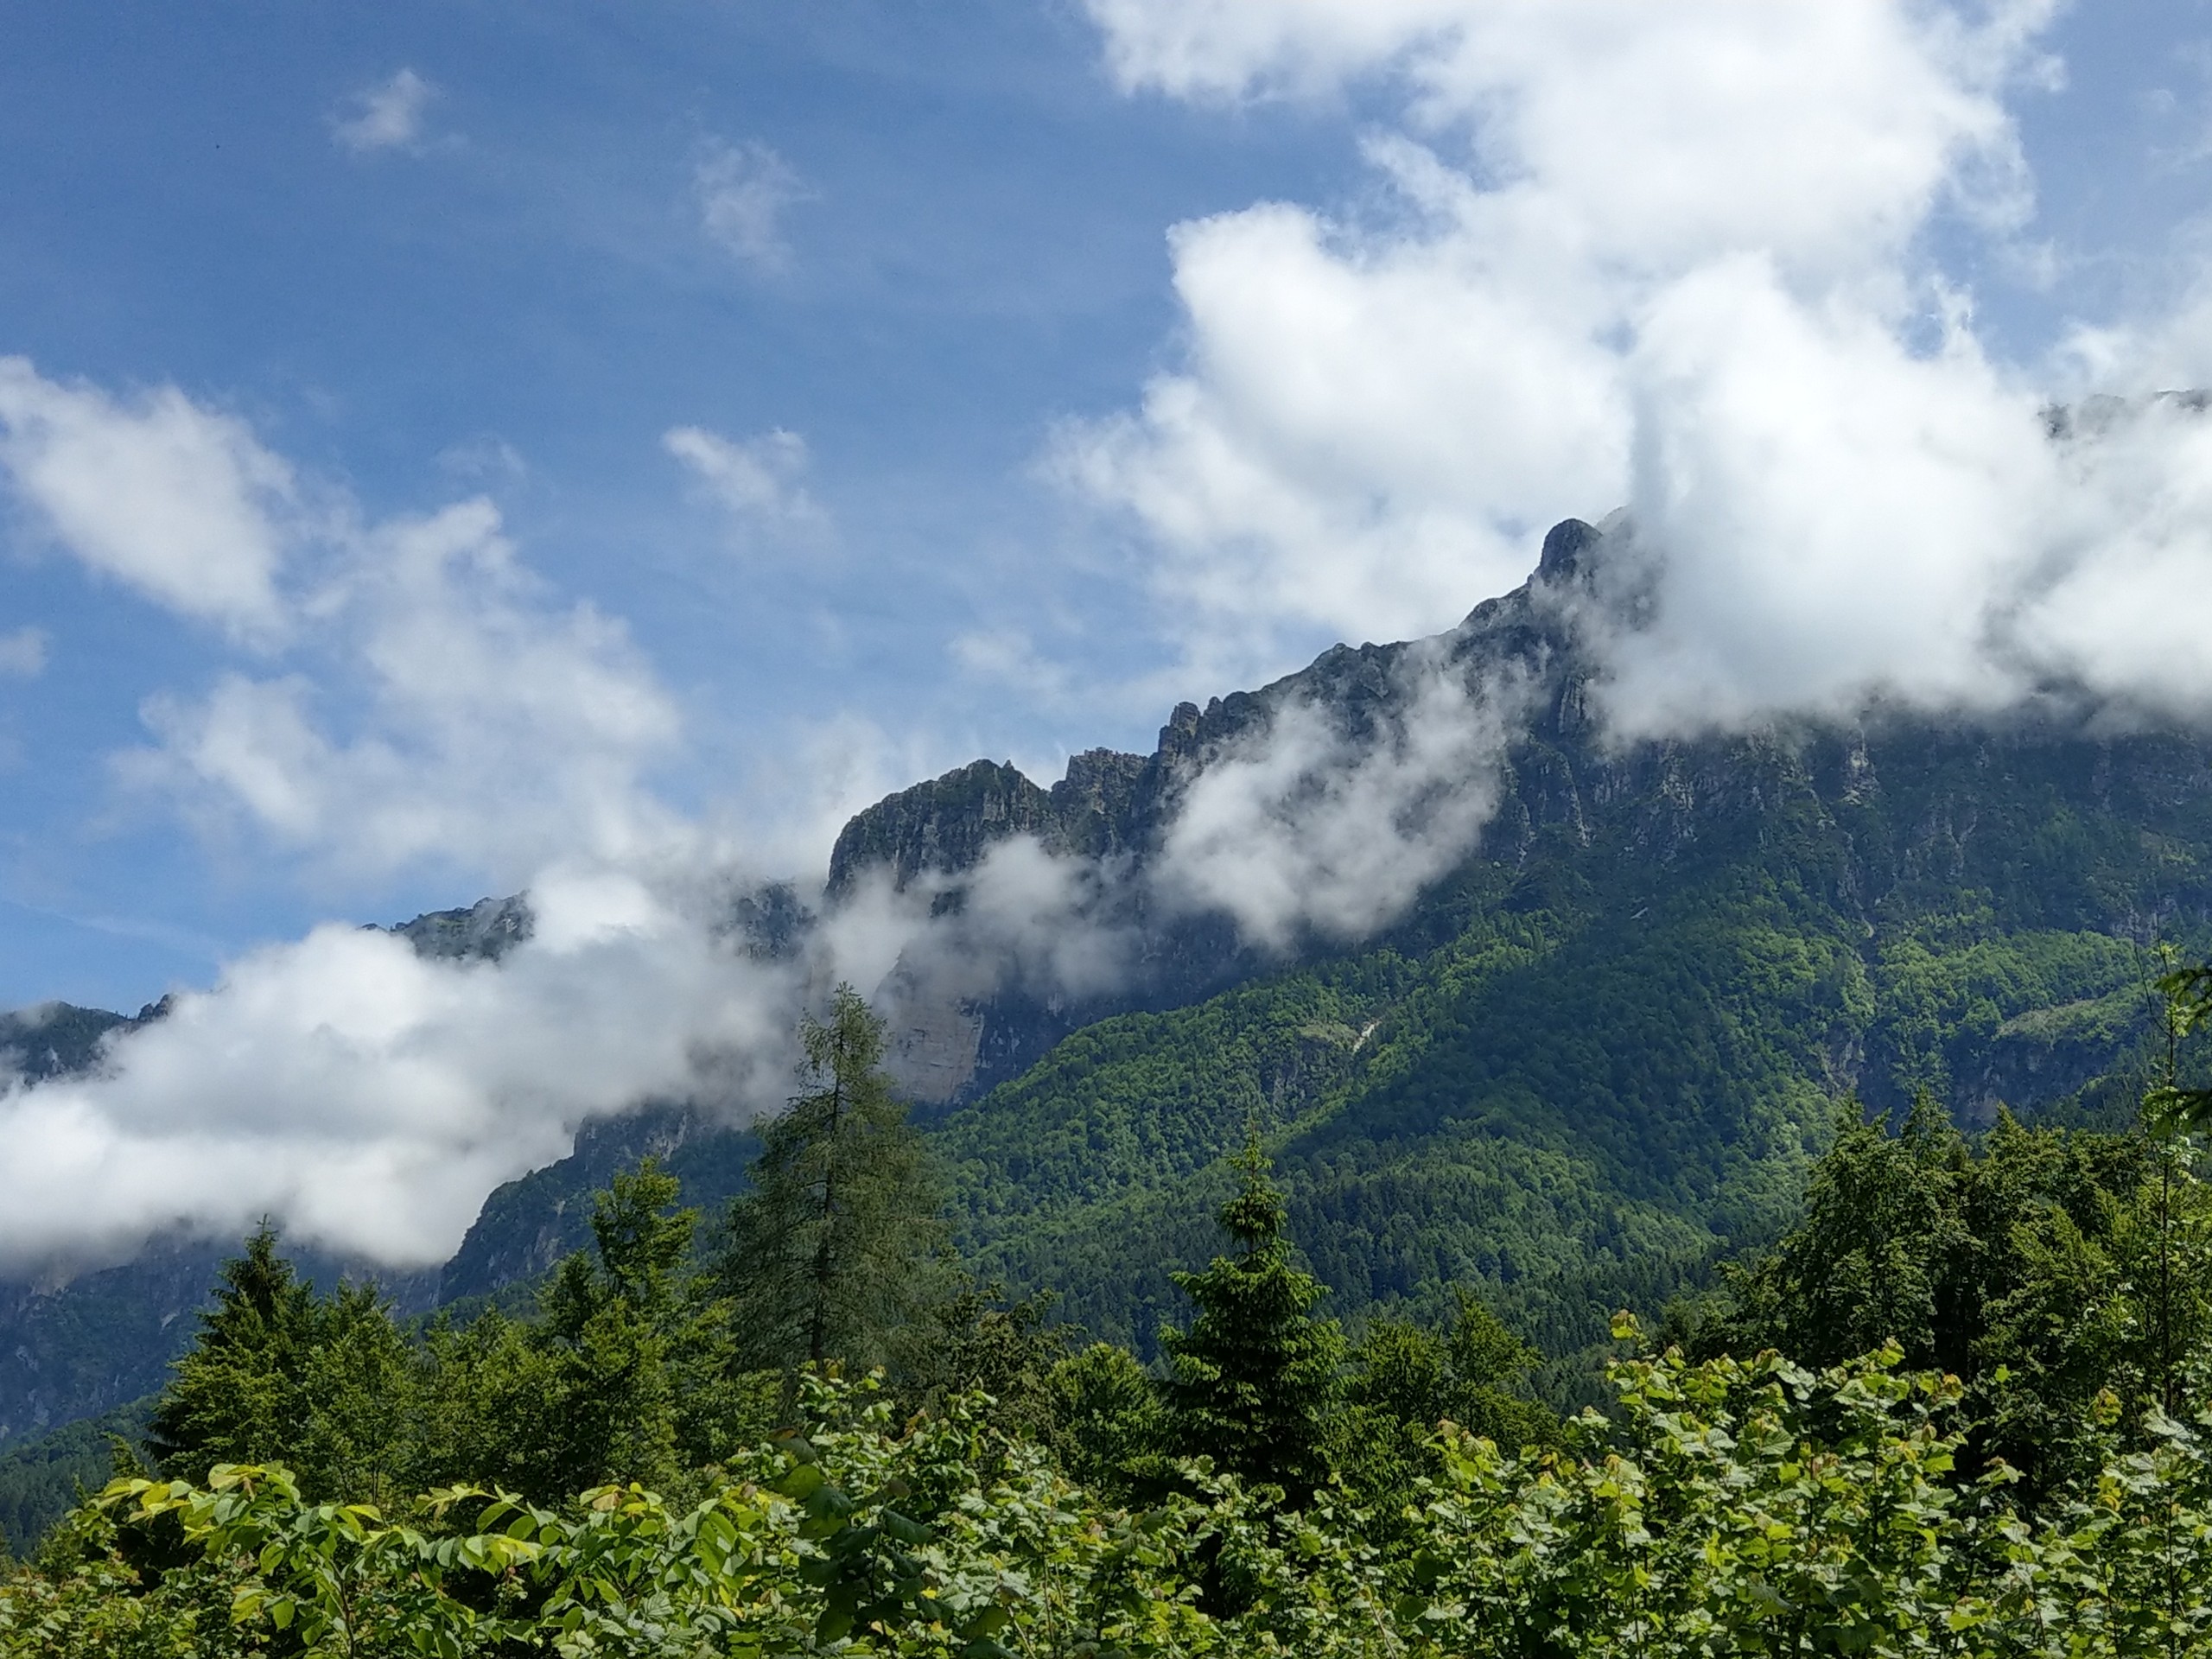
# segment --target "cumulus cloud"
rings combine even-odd
[[[679,426],[663,434],[663,447],[696,479],[703,491],[744,527],[777,534],[817,536],[828,530],[829,517],[803,486],[810,458],[804,438],[781,428],[743,440],[730,440],[698,426]]]
[[[754,1111],[776,1103],[788,1083],[791,1022],[832,963],[760,963],[722,937],[743,859],[715,832],[667,809],[647,778],[683,741],[677,708],[618,620],[550,593],[524,563],[487,500],[371,523],[334,487],[309,491],[243,423],[168,387],[132,399],[48,380],[18,361],[0,365],[1,451],[20,499],[71,553],[187,616],[215,620],[263,658],[147,702],[150,744],[114,758],[118,776],[142,796],[175,802],[212,832],[345,886],[431,874],[530,893],[536,933],[498,963],[424,961],[393,938],[334,926],[245,957],[210,990],[181,994],[169,1017],[118,1039],[99,1074],[0,1094],[0,1183],[22,1200],[0,1208],[0,1262],[17,1267],[118,1258],[164,1229],[223,1236],[270,1213],[299,1236],[395,1264],[434,1261],[449,1251],[493,1185],[563,1154],[578,1122],[659,1097]],[[43,660],[44,636],[29,629],[0,640],[0,669],[29,673]]]
[[[113,1046],[105,1073],[0,1093],[0,1181],[11,1198],[0,1217],[0,1261],[13,1268],[121,1259],[156,1230],[234,1237],[265,1214],[283,1218],[289,1236],[397,1266],[429,1265],[450,1254],[492,1186],[564,1154],[579,1123],[652,1097],[684,1098],[747,1111],[779,1097],[786,1084],[792,989],[787,975],[729,952],[687,914],[626,873],[602,868],[551,873],[532,890],[537,933],[499,963],[425,960],[396,936],[333,925],[236,962],[212,991],[178,996],[167,1017]]]
[[[424,117],[437,89],[410,68],[403,67],[388,79],[365,90],[350,100],[347,113],[332,118],[333,139],[342,148],[356,155],[386,149],[415,148],[422,139]]]
[[[1621,636],[1611,707],[1627,730],[1658,730],[1893,696],[1945,709],[2001,707],[2055,675],[2136,696],[2122,642],[2082,636],[2142,608],[2120,600],[2133,569],[2212,594],[2172,510],[2196,488],[2183,474],[2144,475],[2151,454],[2185,467],[2184,446],[2140,432],[2068,448],[2047,439],[2041,410],[2094,362],[2150,391],[2140,328],[2081,332],[2059,363],[2003,362],[1974,328],[1971,301],[1930,260],[1927,232],[1945,215],[2005,247],[2033,210],[2007,94],[2056,76],[2036,41],[2055,8],[2037,0],[1968,9],[1889,0],[1703,0],[1663,7],[1611,0],[1090,0],[1125,87],[1214,100],[1317,93],[1360,80],[1399,96],[1399,130],[1370,140],[1377,200],[1334,214],[1273,202],[1178,228],[1172,241],[1188,351],[1133,411],[1070,429],[1053,451],[1061,475],[1149,533],[1155,584],[1199,650],[1239,637],[1259,662],[1313,626],[1368,638],[1432,631],[1525,573],[1547,523],[1627,505],[1650,630]],[[2054,604],[2069,579],[2109,602]],[[2132,503],[2112,480],[2153,486]]]
[[[35,626],[25,626],[0,636],[0,674],[24,679],[34,679],[43,674],[49,657],[50,641],[45,632]]]
[[[708,144],[694,168],[693,183],[702,228],[710,238],[747,265],[764,272],[779,271],[788,265],[791,253],[781,226],[786,210],[806,195],[798,175],[773,149],[754,141],[738,146],[717,140]]]
[[[283,633],[287,620],[277,578],[302,525],[293,473],[236,417],[194,403],[172,386],[121,398],[83,383],[67,385],[44,378],[27,359],[0,358],[0,461],[16,496],[59,544],[92,569],[182,615],[219,626],[236,638],[265,643]]]
[[[204,826],[246,829],[271,849],[346,876],[429,867],[518,886],[545,861],[567,855],[626,858],[683,833],[646,785],[645,772],[676,749],[677,711],[621,624],[588,604],[556,603],[520,560],[488,500],[467,500],[426,516],[371,524],[329,487],[311,512],[296,472],[238,420],[167,385],[130,398],[44,378],[22,359],[0,359],[0,455],[17,497],[62,548],[182,616],[219,623],[235,641],[289,657],[276,674],[227,671],[205,692],[156,694],[143,709],[155,744],[116,759],[125,783],[182,802]],[[43,665],[44,637],[33,629],[7,639],[0,670],[29,675]]]
[[[1155,582],[1205,636],[1230,626],[1258,635],[1263,661],[1277,626],[1314,624],[1356,639],[1390,639],[1432,631],[1527,570],[1529,529],[1617,496],[1630,443],[1614,360],[1590,334],[1556,324],[1557,296],[1527,290],[1495,270],[1497,254],[1483,234],[1452,229],[1366,247],[1302,208],[1269,205],[1183,226],[1173,238],[1176,287],[1192,322],[1192,359],[1182,372],[1154,379],[1139,412],[1069,429],[1054,447],[1054,470],[1090,497],[1131,512],[1156,540]]]
[[[678,715],[620,625],[588,605],[550,606],[501,533],[496,509],[481,499],[368,530],[320,597],[314,624],[334,656],[334,677],[363,695],[335,735],[321,683],[298,673],[264,679],[229,673],[204,697],[157,696],[144,711],[157,744],[119,758],[121,774],[135,787],[169,791],[207,817],[239,818],[281,847],[349,874],[384,874],[422,864],[467,869],[499,882],[524,880],[540,862],[572,854],[609,859],[642,856],[679,832],[642,780],[645,769],[675,747]]]

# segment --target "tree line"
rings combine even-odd
[[[2198,1437],[2212,1359],[2212,1207],[2191,1157],[2212,1103],[2170,1066],[2132,1135],[1999,1124],[1970,1140],[1925,1099],[1894,1129],[1847,1109],[1793,1230],[1704,1296],[1669,1307],[1654,1341],[1622,1319],[1610,1411],[1559,1419],[1528,1391],[1536,1353],[1466,1292],[1445,1327],[1377,1318],[1355,1336],[1322,1315],[1256,1141],[1239,1158],[1221,1255],[1174,1278],[1189,1306],[1152,1368],[1112,1344],[1075,1345],[1041,1300],[1014,1300],[966,1272],[948,1248],[937,1176],[882,1070],[882,1032],[859,996],[841,987],[825,1019],[804,1025],[804,1086],[764,1135],[753,1186],[709,1231],[650,1161],[598,1195],[591,1249],[564,1262],[530,1307],[404,1328],[370,1287],[302,1285],[264,1230],[234,1262],[152,1420],[150,1468],[125,1468],[0,1589],[0,1653],[1728,1653],[2185,1654],[2212,1637],[2212,1477]],[[2212,1015],[2212,973],[2168,977],[2170,1054]]]

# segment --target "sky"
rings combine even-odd
[[[1374,147],[1403,126],[1404,87],[1370,63],[1338,78],[1179,90],[1117,64],[1112,9],[1044,0],[461,4],[9,7],[0,71],[0,348],[44,381],[120,403],[166,393],[238,424],[318,505],[372,523],[489,500],[549,615],[582,603],[622,631],[679,733],[644,764],[673,810],[727,822],[759,858],[798,870],[820,860],[828,825],[874,794],[983,753],[1051,773],[1068,750],[1103,744],[1144,749],[1169,706],[1272,677],[1358,628],[1433,632],[1522,574],[1548,516],[1611,511],[1601,476],[1540,490],[1483,556],[1435,560],[1384,604],[1364,563],[1215,573],[1310,590],[1311,602],[1247,606],[1205,593],[1205,629],[1191,627],[1187,543],[1068,474],[1066,432],[1140,408],[1147,382],[1187,359],[1194,320],[1175,286],[1178,236],[1264,202],[1382,222],[1397,212]],[[373,693],[327,641],[261,642],[68,555],[49,516],[18,486],[1,536],[0,1000],[132,1007],[326,917],[390,920],[523,882],[531,861],[467,836],[388,855],[341,855],[137,774],[163,708],[205,698],[226,673],[302,678],[324,721],[345,729]],[[2113,2],[2058,15],[2038,41],[2064,68],[2003,89],[2034,184],[2032,219],[2001,239],[1938,226],[1996,350],[2030,362],[2069,327],[2156,290],[2202,210],[2212,149],[2212,16],[2201,3]]]
[[[243,423],[308,486],[375,519],[488,497],[554,609],[585,601],[624,626],[684,726],[655,782],[687,810],[731,812],[795,870],[823,852],[821,819],[983,752],[1047,766],[1069,747],[1149,744],[1166,689],[1190,696],[1230,686],[1123,687],[1174,660],[1127,554],[1039,474],[1055,423],[1116,408],[1162,355],[1176,327],[1165,233],[1179,220],[1354,175],[1337,123],[1297,110],[1204,113],[1114,90],[1086,20],[1052,5],[886,4],[407,5],[302,12],[294,6],[11,8],[0,66],[0,347],[52,381],[127,401],[163,387]],[[116,778],[114,757],[146,743],[148,699],[198,695],[240,658],[232,639],[58,552],[51,524],[19,498],[5,529],[5,634],[42,640],[0,691],[5,774],[0,898],[0,1002],[49,997],[131,1008],[176,982],[204,983],[231,953],[331,915],[385,920],[474,899],[531,873],[465,849],[385,868],[331,868],[306,849],[253,844]],[[968,666],[958,643],[1024,637],[1058,670],[1011,679]],[[721,491],[686,455],[765,455],[764,496]],[[349,715],[338,665],[306,661],[336,721]],[[248,666],[299,670],[283,652]]]
[[[1051,779],[1082,747],[1147,749],[1173,704],[1264,683],[1331,645],[1433,634],[1527,576],[1550,523],[1606,519],[1618,592],[1560,596],[1609,668],[1599,701],[1618,734],[1666,736],[1889,702],[1972,716],[2056,699],[2117,721],[2212,720],[2212,429],[2161,392],[2212,385],[2212,6],[2204,0],[720,0],[292,5],[0,7],[0,1006],[187,1000],[97,1084],[0,1092],[0,1182],[52,1200],[0,1253],[139,1236],[180,1188],[175,1216],[219,1229],[259,1204],[390,1259],[435,1259],[489,1185],[557,1153],[582,1118],[691,1083],[702,1052],[737,1076],[781,1067],[794,987],[744,982],[696,924],[733,881],[820,874],[837,824],[870,799],[982,754]],[[1478,830],[1511,697],[1421,683],[1389,752],[1359,755],[1298,711],[1193,796],[1156,878],[1165,902],[1224,911],[1262,948],[1378,926]],[[1082,930],[1082,881],[1014,848],[950,957],[1037,955],[1071,981],[1111,973],[1115,947]],[[349,926],[530,889],[542,938],[496,973],[405,961]],[[831,930],[836,971],[880,977],[923,924],[880,906]],[[118,1169],[113,1216],[79,1225],[85,1186]]]

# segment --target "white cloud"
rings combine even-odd
[[[2024,0],[1978,16],[1893,0],[1704,0],[1660,7],[1633,0],[1090,0],[1122,83],[1196,99],[1311,92],[1364,77],[1400,90],[1402,130],[1368,142],[1383,194],[1358,214],[1269,203],[1178,228],[1171,243],[1188,327],[1185,361],[1147,387],[1141,410],[1066,431],[1053,452],[1061,475],[1149,532],[1156,588],[1193,652],[1220,659],[1225,637],[1267,665],[1318,626],[1366,639],[1433,631],[1526,573],[1545,525],[1633,500],[1647,543],[1693,531],[1669,493],[1720,494],[1675,469],[1700,455],[1777,503],[1785,492],[1752,448],[1717,454],[1722,429],[1682,413],[1666,388],[1728,386],[1732,408],[1806,406],[1790,418],[1906,471],[1861,491],[1860,526],[1938,478],[2021,455],[2035,400],[1980,351],[1961,314],[1936,355],[1911,343],[1953,299],[1920,255],[1922,232],[1946,210],[2002,238],[2023,223],[2031,200],[2004,90],[2048,73],[2033,43],[2052,6]],[[1792,519],[1756,524],[1746,497],[1694,526],[1731,525],[1738,565],[1772,556],[1805,573]],[[1718,310],[1693,340],[1691,319],[1726,292],[1756,305],[1744,331],[1800,348],[1763,362]],[[1902,404],[1923,394],[1974,424],[1963,454]],[[1895,413],[1917,435],[1872,447],[1873,427]],[[1669,545],[1669,570],[1689,571],[1707,552]],[[1887,402],[1821,412],[1817,399],[1878,395]],[[1923,583],[1932,604],[1971,574]]]
[[[563,1154],[578,1124],[647,1098],[686,1097],[742,1113],[772,1103],[787,1088],[790,1027],[796,1006],[790,976],[731,954],[656,893],[617,871],[552,874],[532,891],[538,931],[497,965],[423,960],[396,937],[334,925],[235,963],[214,990],[180,996],[168,1017],[111,1046],[105,1074],[0,1093],[0,1262],[12,1268],[122,1259],[157,1231],[236,1238],[264,1214],[281,1217],[290,1236],[397,1265],[430,1265],[451,1253],[492,1186]]]
[[[1464,25],[1471,9],[1465,0],[1086,0],[1087,10],[1105,33],[1109,62],[1125,90],[1154,87],[1177,97],[1242,98],[1265,88],[1311,91],[1382,67],[1418,45],[1447,41]]]
[[[1618,494],[1629,447],[1614,359],[1590,334],[1558,325],[1560,295],[1522,291],[1484,237],[1452,227],[1368,247],[1299,208],[1271,205],[1180,227],[1173,239],[1177,289],[1191,320],[1192,361],[1148,386],[1141,413],[1069,430],[1056,449],[1058,472],[1094,498],[1134,512],[1161,550],[1154,581],[1202,636],[1228,626],[1258,632],[1265,661],[1277,626],[1318,625],[1354,639],[1393,639],[1434,630],[1526,572],[1528,531]]]
[[[349,113],[332,118],[334,142],[355,155],[385,149],[416,148],[422,139],[424,114],[437,89],[410,68],[403,67],[390,78],[358,93],[350,102]]]
[[[194,404],[174,387],[159,387],[126,401],[92,386],[47,380],[23,358],[0,358],[0,457],[19,499],[33,510],[60,544],[89,567],[184,616],[219,625],[237,638],[266,643],[283,633],[287,621],[277,579],[299,530],[297,495],[291,470],[235,417]]]
[[[35,679],[43,674],[49,658],[50,640],[44,631],[35,626],[25,626],[0,636],[0,674],[27,679]]]
[[[220,822],[239,819],[282,849],[340,873],[378,874],[423,865],[465,869],[494,883],[524,881],[541,862],[571,853],[616,859],[643,856],[683,833],[643,783],[644,769],[672,751],[680,728],[676,710],[619,624],[588,606],[548,606],[500,532],[497,511],[481,499],[364,532],[318,605],[317,638],[332,654],[329,689],[298,673],[264,680],[229,674],[204,699],[156,698],[146,711],[158,746],[121,757],[123,775],[135,786],[167,791]],[[361,706],[326,716],[331,690],[359,690]]]
[[[1273,950],[1288,948],[1309,932],[1339,940],[1361,939],[1393,919],[1426,887],[1465,858],[1497,807],[1499,763],[1522,710],[1516,689],[1503,683],[1472,691],[1449,662],[1413,652],[1394,671],[1395,704],[1372,710],[1373,730],[1350,729],[1345,711],[1305,701],[1286,703],[1262,726],[1210,759],[1183,795],[1149,880],[1175,908],[1226,911],[1247,940]]]
[[[780,533],[817,536],[829,528],[828,516],[803,486],[810,457],[802,436],[780,428],[745,440],[730,440],[698,426],[680,426],[664,434],[663,447],[696,478],[706,493],[742,524]]]
[[[1613,642],[1610,709],[1621,729],[1649,733],[1754,721],[1776,709],[1848,712],[1877,694],[1931,707],[1986,710],[2008,705],[2032,688],[2026,664],[2010,649],[2006,620],[2039,565],[2059,477],[2037,400],[2001,375],[1964,333],[1932,355],[1915,355],[1863,312],[1796,304],[1764,262],[1747,258],[1717,265],[1675,286],[1646,317],[1632,365],[1639,447],[1630,495],[1633,535],[1656,563],[1652,623]]]
[[[763,272],[780,271],[790,264],[791,251],[781,226],[786,209],[806,196],[798,175],[774,149],[756,142],[736,146],[718,140],[709,143],[694,168],[693,182],[702,227],[708,236],[744,263]]]

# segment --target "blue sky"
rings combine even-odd
[[[1160,548],[1272,535],[1220,521],[1186,535],[1135,486],[1071,484],[1068,433],[1140,408],[1149,379],[1186,365],[1209,324],[1175,289],[1174,226],[1279,200],[1333,216],[1386,251],[1407,209],[1377,179],[1377,135],[1433,137],[1392,75],[1367,67],[1230,94],[1111,68],[1111,32],[1072,0],[802,0],[601,5],[442,3],[8,6],[0,67],[0,353],[125,406],[160,386],[238,423],[295,471],[299,494],[372,524],[487,495],[548,618],[584,601],[628,628],[632,665],[664,692],[682,732],[639,763],[646,788],[673,814],[719,826],[759,862],[798,861],[847,804],[981,753],[1046,769],[1072,747],[1145,747],[1174,697],[1224,691],[1365,627],[1440,626],[1502,585],[1553,512],[1610,510],[1564,481],[1495,514],[1501,552],[1409,588],[1399,603],[1192,604]],[[131,1006],[327,916],[388,920],[529,879],[532,856],[465,836],[389,858],[340,858],[118,771],[115,756],[149,744],[148,700],[203,698],[226,672],[298,679],[334,733],[366,720],[359,663],[338,645],[252,649],[73,557],[22,489],[6,512],[0,638],[39,631],[0,698],[0,999]],[[2196,1],[2110,0],[2063,14],[2037,37],[2065,74],[2016,73],[1998,90],[2035,183],[2034,217],[2003,227],[1936,213],[1914,257],[1973,294],[1980,340],[2002,362],[2036,365],[2072,327],[2165,306],[2191,280],[2212,154],[2212,13]],[[741,471],[717,482],[668,435],[687,429]]]

